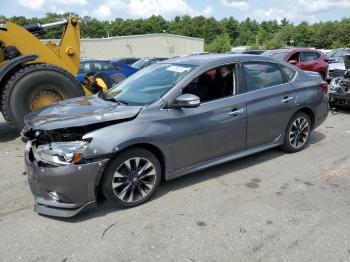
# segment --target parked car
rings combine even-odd
[[[325,120],[328,114],[327,85],[316,73],[303,71],[284,62],[277,62],[271,58],[258,56],[204,55],[179,58],[161,62],[141,70],[103,94],[64,101],[56,105],[31,113],[25,120],[26,126],[22,133],[23,139],[27,142],[25,161],[30,186],[35,198],[35,209],[38,213],[54,216],[72,216],[96,205],[96,194],[101,191],[112,204],[128,207],[136,206],[145,202],[153,195],[162,179],[167,180],[265,150],[280,146],[287,152],[298,152],[307,147],[311,132]]]
[[[149,57],[147,58],[143,58],[136,62],[131,65],[133,67],[139,69],[139,70],[151,65],[157,63],[161,61],[167,60],[169,58],[153,58]]]
[[[330,81],[335,78],[338,77],[342,76],[345,72],[345,66],[343,58],[342,58],[337,61],[338,62],[330,63],[329,66],[329,73],[328,80]]]
[[[328,77],[328,69],[329,65],[328,65],[326,56],[324,54],[317,50],[306,48],[292,48],[288,49],[269,50],[261,54],[263,55],[272,57],[276,59],[283,60],[293,65],[294,65],[303,70],[311,71],[319,73],[325,81]]]
[[[265,52],[267,50],[253,49],[248,49],[244,50],[240,50],[232,51],[225,52],[228,54],[252,54],[259,55]]]
[[[349,54],[343,56],[344,65],[345,69],[343,72],[343,74],[339,77],[334,78],[330,83],[330,91],[329,96],[330,106],[331,108],[342,107],[350,107],[350,53],[347,53]]]
[[[124,57],[120,58],[115,58],[111,60],[117,62],[130,66],[134,63],[140,60],[142,58],[136,57]]]
[[[76,78],[79,82],[83,83],[85,78],[86,74],[92,72],[98,73],[99,72],[103,72],[108,75],[112,75],[119,74],[124,75],[122,76],[127,77],[138,71],[139,70],[124,64],[109,60],[82,60],[80,64],[80,68]]]
[[[342,59],[345,54],[350,53],[350,48],[339,48],[341,49],[336,49],[329,52],[326,55],[328,59],[329,63],[339,63]]]

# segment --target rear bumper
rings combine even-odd
[[[71,165],[56,167],[40,167],[35,159],[30,156],[30,151],[25,154],[25,167],[28,178],[29,184],[35,200],[34,209],[36,212],[44,215],[59,217],[70,217],[96,206],[96,189],[102,174],[104,167],[107,163],[108,159],[81,165]]]
[[[315,117],[315,122],[313,126],[313,129],[317,128],[319,126],[323,123],[324,123],[327,118],[329,111],[329,101],[327,96],[324,96],[322,102],[314,109]]]

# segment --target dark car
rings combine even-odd
[[[228,51],[227,54],[250,54],[259,55],[265,52],[267,50],[255,49],[248,49],[244,50],[240,50],[232,51]]]
[[[157,63],[161,61],[167,60],[169,58],[153,58],[149,57],[147,58],[143,58],[132,64],[131,66],[138,69],[142,69],[151,65]]]
[[[344,55],[350,53],[350,48],[339,48],[341,49],[336,49],[331,51],[326,54],[326,56],[328,59],[329,63],[337,63],[341,61]]]
[[[130,66],[134,63],[140,60],[142,58],[134,57],[124,57],[120,58],[115,58],[111,60],[117,62]]]
[[[292,48],[288,49],[269,50],[261,54],[261,55],[273,57],[273,58],[285,61],[293,65],[294,65],[303,70],[316,72],[321,75],[322,79],[326,80],[328,76],[328,68],[329,66],[327,62],[328,60],[324,54],[320,51],[308,48]]]
[[[267,57],[247,55],[205,55],[179,58],[158,63],[141,70],[105,93],[89,97],[83,97],[65,101],[32,113],[25,118],[26,127],[22,132],[23,139],[27,141],[25,161],[30,187],[34,195],[36,212],[53,216],[72,216],[96,205],[96,196],[100,191],[112,204],[131,207],[144,203],[152,196],[162,179],[167,180],[268,149],[281,146],[286,152],[298,152],[308,145],[311,131],[324,122],[328,114],[327,85],[318,74],[305,72],[284,62],[279,62]]]
[[[138,71],[139,70],[125,64],[114,61],[108,60],[82,60],[80,64],[80,68],[76,78],[79,82],[83,83],[85,78],[86,74],[93,72],[95,73],[102,72],[108,75],[114,75],[119,74],[125,77],[123,78],[128,77]]]

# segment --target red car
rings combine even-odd
[[[321,52],[317,50],[308,48],[292,48],[290,49],[281,49],[265,51],[262,55],[273,57],[277,59],[282,60],[294,65],[303,70],[318,72],[325,81],[328,76],[328,68],[329,66],[327,62],[328,60],[326,56]]]

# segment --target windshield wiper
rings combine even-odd
[[[119,101],[113,97],[107,98],[103,96],[102,99],[106,101],[109,101],[114,102],[120,104],[121,104],[120,101]]]
[[[128,105],[128,103],[117,99],[113,97],[107,98],[103,97],[103,98],[105,101],[109,101],[117,103],[120,105],[124,104],[122,105]]]

